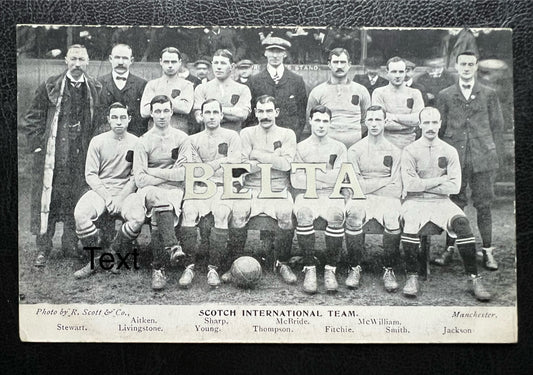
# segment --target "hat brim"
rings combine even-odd
[[[286,48],[282,46],[278,45],[269,45],[265,47],[265,50],[270,49],[279,49],[285,51],[286,51]]]

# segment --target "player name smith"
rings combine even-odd
[[[185,171],[185,192],[184,199],[208,199],[216,194],[217,184],[209,179],[216,173],[212,166],[204,163],[184,163]],[[246,187],[237,192],[233,190],[233,183],[238,182],[243,185],[243,175],[251,172],[251,164],[243,163],[231,164],[221,164],[223,171],[223,193],[220,199],[252,199],[252,193]],[[353,191],[352,199],[366,199],[358,182],[354,168],[351,163],[343,163],[339,170],[335,183],[329,198],[334,199],[344,199],[340,189],[349,188]],[[326,172],[327,163],[291,163],[291,170],[292,174],[298,170],[303,169],[306,175],[306,187],[304,195],[304,199],[318,199],[316,184],[316,176],[317,170]],[[261,174],[261,190],[257,198],[286,198],[288,191],[273,192],[271,188],[271,180],[272,164],[257,164]],[[194,187],[196,183],[204,184],[207,188],[204,192],[195,192]]]

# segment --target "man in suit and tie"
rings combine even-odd
[[[372,95],[374,89],[388,85],[388,80],[378,75],[380,68],[380,63],[378,59],[374,57],[371,57],[364,60],[366,74],[356,74],[353,79],[353,81],[362,85],[367,88],[370,95]]]
[[[494,180],[496,172],[500,165],[500,158],[503,153],[501,141],[504,123],[501,107],[497,94],[494,90],[481,84],[476,76],[478,65],[478,55],[470,50],[457,54],[456,65],[459,77],[455,84],[441,91],[437,97],[437,106],[442,116],[442,126],[440,132],[442,139],[457,149],[462,169],[462,181],[459,193],[449,197],[462,209],[468,205],[467,185],[471,190],[471,198],[477,213],[477,223],[482,242],[483,263],[488,270],[498,270],[498,264],[493,254],[495,249],[492,245],[492,222],[491,205],[494,198]],[[453,253],[453,240],[447,239],[447,249],[434,262],[443,266],[449,262]]]
[[[267,60],[267,68],[261,72],[250,77],[248,81],[252,96],[252,105],[255,105],[257,98],[263,95],[271,96],[275,98],[280,110],[279,115],[276,120],[276,124],[281,127],[292,129],[296,134],[298,141],[301,140],[302,134],[306,121],[306,109],[308,97],[305,85],[302,77],[286,69],[283,62],[287,54],[287,49],[291,47],[290,42],[278,37],[267,37],[261,42],[265,49],[264,54]],[[255,117],[253,122],[257,123]]]
[[[146,132],[148,124],[148,119],[142,119],[140,112],[140,101],[147,82],[146,80],[130,73],[130,67],[134,60],[131,47],[125,44],[118,44],[113,47],[109,58],[112,68],[112,72],[100,78],[102,88],[100,101],[103,108],[107,108],[114,103],[119,102],[128,107],[131,120],[127,131],[139,137]],[[105,110],[99,115],[103,116],[99,124],[101,132],[109,130],[107,121],[105,117]]]

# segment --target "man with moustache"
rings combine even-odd
[[[296,233],[299,245],[304,255],[304,267],[305,277],[303,285],[304,292],[311,294],[316,293],[317,285],[316,266],[313,255],[315,243],[314,220],[320,217],[327,221],[327,227],[325,232],[326,254],[326,264],[324,268],[324,287],[329,292],[335,292],[338,288],[336,276],[336,268],[339,256],[342,249],[342,242],[344,235],[344,199],[330,199],[329,197],[333,191],[342,164],[346,162],[346,147],[342,143],[328,136],[332,113],[326,106],[318,105],[310,109],[311,136],[297,145],[297,150],[294,163],[320,163],[324,165],[324,169],[315,171],[317,199],[306,199],[302,192],[295,197],[294,211],[297,221]],[[307,176],[302,168],[291,173],[292,186],[298,191],[307,190]]]
[[[264,95],[268,95],[274,97],[279,106],[279,115],[276,120],[277,126],[287,128],[294,131],[299,141],[305,126],[306,120],[307,93],[304,82],[302,77],[286,69],[283,63],[287,55],[287,49],[292,46],[289,42],[281,38],[268,36],[261,42],[265,49],[264,55],[267,60],[267,65],[266,69],[250,77],[249,84],[252,96],[252,102],[254,106],[257,101],[257,98]]]
[[[372,95],[372,105],[378,105],[385,109],[386,113],[385,128],[385,137],[393,144],[401,149],[415,140],[419,119],[418,115],[421,109],[425,107],[422,95],[419,90],[405,86],[406,66],[405,61],[399,57],[393,57],[387,61],[387,70],[389,78],[389,85],[375,89]]]
[[[353,166],[362,191],[366,195],[366,200],[350,200],[346,206],[345,238],[351,270],[345,283],[348,288],[358,288],[360,284],[362,269],[360,265],[364,248],[364,240],[363,225],[373,218],[384,227],[383,238],[383,245],[384,255],[382,261],[385,271],[383,277],[384,287],[387,292],[395,292],[398,287],[393,267],[399,263],[400,257],[400,212],[401,204],[400,200],[402,189],[400,167],[401,151],[384,137],[385,118],[386,114],[384,108],[377,106],[372,106],[367,109],[367,119],[368,135],[348,149],[348,160]]]
[[[205,249],[201,249],[208,253],[208,265],[207,282],[212,288],[220,285],[219,272],[230,264],[230,249],[228,249],[228,224],[232,214],[233,200],[229,199],[221,199],[223,192],[223,164],[240,162],[241,156],[240,138],[237,132],[220,126],[223,116],[222,104],[215,99],[209,99],[201,105],[201,114],[205,126],[205,130],[190,137],[191,149],[191,162],[207,164],[214,169],[214,175],[209,179],[217,185],[215,195],[208,199],[196,199],[186,200],[183,204],[182,213],[183,217],[180,230],[182,246],[185,252],[190,255],[190,262],[179,280],[180,287],[186,288],[190,286],[195,275],[195,267],[198,250],[197,245],[197,225],[202,218],[212,212],[214,220],[214,228],[210,228],[201,234],[207,245]],[[196,193],[202,193],[206,191],[206,186],[202,184],[197,184],[193,187]],[[163,177],[170,171],[160,169],[159,176]],[[178,170],[170,170],[176,174],[172,177],[178,177]],[[159,175],[154,171],[154,176]]]
[[[245,176],[244,187],[251,191],[251,200],[237,200],[233,207],[232,227],[235,228],[233,243],[237,253],[241,252],[244,247],[247,232],[245,226],[249,219],[260,214],[264,214],[277,220],[278,228],[274,235],[274,248],[278,253],[277,265],[284,281],[291,284],[296,282],[296,277],[288,264],[291,255],[292,239],[294,235],[292,217],[293,199],[289,192],[290,184],[289,178],[291,167],[296,151],[296,136],[292,130],[280,127],[275,123],[280,111],[276,104],[276,100],[272,97],[267,95],[258,97],[255,112],[260,124],[246,128],[241,131],[242,162],[251,164],[250,172]],[[269,191],[269,186],[262,186],[262,179],[264,174],[270,172],[270,194],[267,199],[261,196]],[[272,166],[271,170],[265,167],[260,168],[257,164],[267,164]]]
[[[241,130],[243,121],[247,118],[250,112],[251,100],[250,89],[245,85],[235,82],[231,76],[234,66],[233,57],[230,51],[223,49],[215,51],[212,61],[212,67],[215,78],[208,82],[200,85],[195,89],[194,98],[194,114],[198,124],[202,124],[203,118],[201,115],[201,106],[206,100],[215,99],[222,105],[223,111],[223,118],[221,123],[221,127],[239,132]]]
[[[128,127],[128,132],[138,136],[140,136],[146,132],[148,127],[148,120],[141,117],[140,106],[141,100],[147,81],[144,79],[130,73],[130,68],[134,60],[131,47],[125,44],[118,44],[113,47],[109,58],[112,68],[112,72],[100,78],[99,82],[103,85],[100,99],[102,108],[109,108],[110,105],[117,102],[125,105],[130,112],[131,120]],[[108,130],[108,123],[103,111],[100,125],[103,131]]]
[[[442,115],[442,126],[441,131],[442,139],[454,147],[458,151],[462,169],[462,182],[460,191],[449,197],[462,209],[468,205],[467,187],[470,187],[473,204],[477,212],[477,224],[481,236],[483,261],[486,268],[493,271],[498,269],[498,264],[494,257],[494,248],[492,244],[492,217],[491,206],[494,199],[494,176],[500,165],[500,158],[503,153],[501,140],[504,124],[503,115],[497,93],[492,89],[479,83],[476,74],[478,67],[478,57],[474,52],[466,51],[458,54],[455,64],[460,77],[455,84],[441,91],[437,97],[437,105]],[[443,266],[449,262],[453,253],[453,239],[448,239],[447,248],[441,256],[434,261]]]
[[[152,80],[147,83],[141,99],[141,114],[143,118],[151,118],[150,102],[155,96],[164,95],[170,98],[172,102],[173,113],[171,119],[171,126],[188,134],[190,130],[188,120],[193,105],[194,97],[194,93],[193,84],[189,81],[179,77],[178,74],[181,64],[181,53],[176,47],[167,47],[161,51],[160,65],[162,69],[163,75],[159,78]],[[149,120],[149,128],[153,127],[153,119]]]
[[[401,237],[405,257],[407,280],[402,293],[409,297],[416,297],[419,291],[418,274],[418,253],[420,249],[420,240],[419,231],[430,221],[446,231],[448,235],[456,239],[456,244],[461,255],[468,279],[470,290],[479,301],[488,301],[491,297],[490,293],[486,290],[478,274],[476,258],[475,238],[472,232],[469,221],[463,211],[449,199],[449,195],[458,193],[461,187],[461,168],[459,156],[456,149],[439,138],[438,133],[441,126],[441,117],[439,111],[432,107],[426,107],[420,113],[420,125],[422,137],[404,148],[402,155],[401,168],[404,195],[405,199],[401,209],[402,218],[404,222],[403,233]]]
[[[102,246],[102,236],[100,231],[94,223],[106,212],[113,216],[119,215],[129,221],[128,196],[135,191],[136,187],[132,171],[133,154],[138,138],[127,131],[131,119],[126,106],[121,103],[113,103],[109,108],[107,119],[111,130],[94,137],[89,144],[85,166],[85,179],[91,189],[81,197],[75,207],[74,216],[76,224],[76,234],[85,248]],[[79,279],[90,276],[96,269],[91,263],[74,273],[75,277]],[[96,260],[93,264],[99,264]],[[144,220],[144,213],[141,218]]]
[[[167,278],[164,271],[166,266],[184,256],[182,249],[176,237],[174,228],[178,223],[181,212],[181,204],[184,193],[183,184],[185,173],[185,168],[183,164],[190,160],[190,143],[185,133],[171,126],[171,119],[173,114],[172,101],[168,96],[160,95],[151,99],[150,106],[154,127],[144,134],[139,140],[134,151],[134,157],[133,170],[138,191],[131,196],[132,204],[128,206],[132,211],[115,238],[111,247],[112,251],[118,252],[138,236],[143,225],[145,216],[151,218],[152,230],[152,251],[153,255],[152,270],[152,289],[161,290],[166,286]]]
[[[370,95],[365,87],[357,83],[350,81],[347,76],[351,66],[351,61],[348,51],[342,48],[335,48],[329,53],[328,64],[331,72],[329,80],[317,86],[311,91],[307,105],[307,113],[310,113],[311,109],[318,105],[323,105],[329,108],[332,114],[331,123],[329,127],[328,136],[343,143],[348,148],[362,138],[366,111],[371,103]]]
[[[99,107],[101,84],[86,73],[89,57],[83,45],[71,45],[64,59],[68,69],[59,75],[48,78],[37,90],[30,108],[22,121],[23,130],[26,134],[29,152],[33,154],[31,206],[31,232],[36,235],[37,255],[35,266],[44,266],[52,247],[52,240],[57,222],[63,222],[62,250],[69,251],[76,248],[77,238],[75,233],[74,208],[85,186],[84,171],[85,156],[90,141],[96,131],[96,113]]]

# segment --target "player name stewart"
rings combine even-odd
[[[185,190],[184,199],[208,199],[216,194],[217,184],[209,179],[214,176],[215,170],[209,164],[201,163],[184,163],[185,171]],[[221,164],[223,171],[223,193],[220,199],[252,199],[252,193],[246,187],[237,192],[233,190],[233,183],[238,182],[243,185],[243,176],[247,173],[251,173],[252,164],[242,163],[231,164]],[[352,199],[366,199],[358,182],[354,168],[351,163],[343,163],[340,168],[331,193],[329,199],[345,199],[340,189],[347,188],[353,191]],[[304,170],[306,177],[306,187],[304,195],[304,199],[318,199],[316,184],[316,175],[318,170],[326,173],[327,163],[291,163],[291,170],[292,174],[298,170]],[[259,199],[286,198],[288,191],[273,192],[271,186],[271,176],[272,164],[257,164],[261,174],[261,192],[257,195]],[[202,192],[194,192],[195,183],[200,183],[206,186],[206,190]]]

